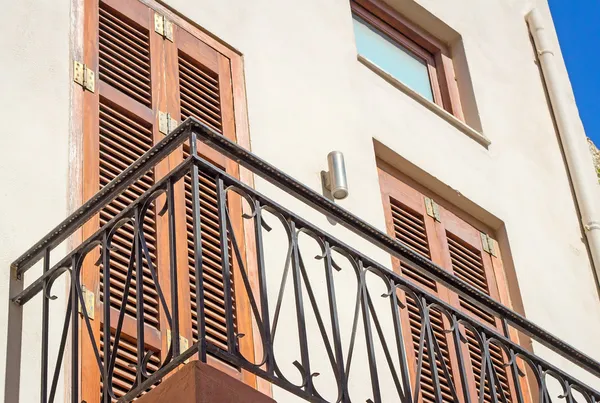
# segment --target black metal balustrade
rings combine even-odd
[[[80,397],[79,359],[82,337],[90,336],[94,357],[102,378],[102,402],[133,400],[193,355],[206,362],[208,353],[238,368],[244,369],[308,401],[315,402],[343,402],[358,401],[353,395],[351,381],[358,353],[366,355],[363,384],[368,385],[370,401],[380,402],[392,392],[395,401],[416,402],[421,400],[421,379],[425,366],[430,367],[434,386],[431,401],[484,402],[484,387],[491,402],[501,402],[556,401],[600,403],[600,393],[509,339],[509,329],[515,329],[561,356],[572,366],[600,378],[600,363],[558,339],[475,288],[320,195],[194,119],[188,119],[27,252],[13,263],[12,299],[7,376],[7,400],[18,395],[21,353],[22,307],[40,294],[42,302],[41,345],[26,348],[41,348],[41,399],[42,403],[55,401],[60,375],[69,367],[70,396]],[[203,292],[202,234],[198,176],[200,171],[214,179],[217,187],[221,241],[229,239],[230,248],[222,248],[222,262],[236,260],[241,267],[238,281],[245,292],[256,328],[253,342],[261,347],[262,357],[251,362],[240,352],[238,335],[233,325],[232,298],[226,298],[227,347],[217,346],[206,337]],[[377,247],[454,291],[480,308],[502,320],[504,334],[477,321],[339,240],[196,155],[196,139],[208,144],[231,159],[354,232]],[[161,213],[168,216],[170,237],[175,231],[174,187],[187,173],[192,177],[196,294],[199,341],[186,349],[180,344],[178,314],[176,258],[170,261],[170,289],[164,290],[147,248],[142,218],[159,196],[166,196]],[[137,314],[137,336],[136,379],[130,391],[117,399],[112,389],[115,359],[119,350],[126,303],[134,271],[141,272],[144,258],[147,262],[171,336],[168,353],[163,355],[158,369],[151,371],[148,366],[150,354],[144,351],[144,315]],[[103,305],[103,334],[114,334],[114,342],[104,342],[102,348],[92,335],[90,318],[77,312],[85,303],[81,282],[82,261],[93,249],[100,250],[99,266],[110,267],[113,234],[123,225],[133,225],[135,235],[120,313],[115,323],[110,314],[110,304]],[[147,192],[55,264],[50,263],[55,248],[137,179],[188,140],[192,155],[158,182]],[[258,287],[253,288],[243,261],[240,240],[236,239],[226,201],[232,192],[245,200],[252,210],[242,218],[253,223]],[[286,372],[275,345],[278,341],[283,299],[290,293],[293,302],[291,311],[297,331],[298,360],[294,363],[302,380],[294,382]],[[268,289],[270,271],[265,268],[270,246],[265,245],[264,232],[271,228],[264,218],[266,214],[277,219],[287,235],[286,260],[279,274],[280,289]],[[53,284],[61,277],[69,280],[70,288],[56,361],[49,362],[49,324],[52,301],[64,291],[53,289]],[[417,306],[421,323],[414,363],[407,358],[404,324],[401,317],[407,308],[398,295],[407,295]],[[326,296],[318,296],[299,243],[300,235],[310,237],[320,249],[318,258]],[[452,342],[459,366],[451,371],[442,356],[439,339],[435,337],[430,315],[434,310],[445,317],[443,331]],[[478,343],[482,358],[478,369],[479,391],[475,398],[469,385],[474,374],[466,370],[464,353],[467,331],[471,336],[469,343]],[[351,270],[357,281],[353,300],[341,300],[336,275],[341,270]],[[514,385],[512,395],[499,386],[499,367],[493,364],[490,350],[492,345],[500,349],[505,359],[502,369]],[[308,322],[310,317],[327,357],[315,357]],[[43,266],[43,274],[23,288],[23,275],[40,260]],[[334,380],[326,394],[316,381],[318,372],[330,371]],[[343,328],[339,315],[342,306],[351,311],[351,329]],[[135,295],[138,312],[144,306],[141,281],[137,281]],[[369,282],[374,279],[387,290],[375,295]],[[102,281],[105,292],[110,289],[110,273],[107,269]],[[375,309],[375,299],[387,301],[387,310]],[[383,331],[383,314],[394,331]],[[223,270],[224,284],[229,284],[229,270]],[[171,257],[177,253],[174,242],[169,242]],[[344,268],[335,261],[341,256],[348,262]],[[168,305],[165,298],[169,292],[173,297]],[[441,386],[440,375],[450,382]],[[383,383],[384,374],[392,381]],[[323,358],[329,364],[322,369]]]

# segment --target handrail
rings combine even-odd
[[[390,290],[388,294],[394,311],[403,309],[393,289],[401,289],[422,300],[423,330],[431,326],[427,318],[429,309],[444,309],[452,325],[448,332],[452,333],[457,345],[461,344],[459,325],[469,325],[484,339],[494,340],[506,348],[517,384],[520,376],[516,358],[534,363],[534,371],[541,380],[548,373],[558,374],[569,388],[585,390],[594,403],[600,402],[600,393],[514,343],[503,335],[480,324],[378,263],[195,155],[196,139],[202,141],[318,211],[330,217],[359,236],[456,292],[504,321],[505,326],[512,326],[594,375],[600,378],[600,363],[499,303],[469,284],[413,251],[406,246],[233,142],[194,118],[190,117],[14,262],[11,266],[19,276],[43,257],[47,270],[24,290],[10,297],[20,307],[44,289],[44,301],[52,300],[49,291],[55,279],[68,271],[72,278],[70,306],[84,303],[78,279],[81,268],[81,261],[94,245],[101,245],[103,264],[108,264],[110,257],[110,237],[123,219],[139,221],[151,198],[160,192],[173,197],[173,185],[189,172],[193,182],[197,181],[198,170],[212,175],[218,183],[217,193],[221,203],[219,209],[221,238],[232,232],[224,203],[229,187],[247,199],[254,210],[253,216],[244,218],[253,220],[256,228],[262,228],[262,208],[280,217],[290,239],[290,252],[293,256],[294,287],[296,294],[302,290],[301,281],[308,282],[298,248],[297,234],[304,232],[319,240],[329,275],[334,264],[331,257],[331,251],[342,252],[350,257],[359,278],[359,291],[357,297],[364,315],[366,329],[377,316],[373,311],[364,276],[371,271],[389,283]],[[311,401],[323,401],[312,385],[307,345],[302,345],[302,361],[297,367],[305,372],[302,386],[293,385],[281,375],[274,360],[268,309],[265,288],[258,295],[261,304],[253,306],[253,315],[257,322],[266,357],[262,365],[246,362],[237,349],[237,335],[228,332],[228,350],[222,350],[204,340],[184,352],[180,352],[177,321],[168,320],[173,330],[172,345],[164,366],[149,377],[141,367],[137,369],[142,381],[122,399],[135,397],[196,351],[203,360],[207,351],[221,357]],[[50,251],[74,232],[122,191],[189,138],[192,156],[156,183],[144,194],[52,267],[48,268]],[[336,371],[341,400],[345,402],[348,394],[341,350],[335,349],[329,358]],[[199,205],[194,201],[195,244],[200,255]],[[423,336],[421,343],[428,343],[429,352],[439,348],[436,341]],[[411,387],[405,378],[402,388],[398,383],[398,392],[410,394]],[[377,373],[374,356],[370,356],[371,374],[376,380]],[[262,263],[260,237],[257,233],[259,267]],[[396,323],[396,343],[402,343],[402,333]],[[173,214],[173,201],[164,205],[169,214]],[[341,341],[334,331],[334,345],[340,349]],[[379,383],[372,380],[376,403]],[[304,313],[298,312],[298,326],[304,323]],[[330,294],[330,314],[337,310]],[[103,376],[111,377],[110,369],[105,366]],[[202,317],[201,304],[197,302],[198,318]],[[366,350],[374,354],[372,339]],[[332,293],[333,283],[329,277],[328,290]],[[239,253],[234,239],[232,253]],[[141,251],[137,246],[136,253],[141,264]],[[261,269],[259,280],[264,281],[265,272]],[[229,325],[232,319],[230,310],[227,315]],[[254,293],[245,285],[249,297]],[[173,302],[173,312],[177,312],[177,303]],[[230,261],[225,254],[221,261]],[[73,360],[78,356],[74,349]],[[105,351],[105,356],[110,356],[110,351]],[[540,391],[545,387],[541,381]]]
[[[343,226],[403,261],[412,262],[421,273],[433,277],[437,281],[466,297],[480,307],[491,311],[498,316],[507,319],[520,330],[542,342],[546,346],[569,360],[575,359],[578,364],[600,378],[600,362],[563,341],[495,300],[463,280],[415,252],[402,243],[346,210],[282,171],[208,127],[196,119],[190,118],[189,123],[192,129],[197,131],[198,139],[208,144],[283,190],[290,193],[320,212],[334,219]]]

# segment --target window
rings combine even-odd
[[[433,102],[434,98],[429,70],[432,65],[432,56],[424,53],[421,57],[415,52],[395,41],[390,37],[381,32],[354,14],[353,18],[355,38],[358,52],[361,55],[372,61],[390,74],[427,99]]]
[[[491,232],[483,226],[447,205],[429,193],[382,161],[378,161],[380,184],[388,234],[402,242],[414,251],[453,273],[462,280],[504,304],[510,306],[505,275],[497,243],[493,241],[495,252],[491,253],[484,250],[481,231]],[[485,402],[504,401],[503,396],[510,402],[516,396],[513,376],[506,364],[510,361],[500,347],[490,342],[488,346],[498,378],[493,392],[487,379],[482,390],[480,373],[482,352],[480,345],[472,332],[465,328],[466,342],[461,348],[465,368],[469,376],[466,394],[471,395],[471,401]],[[460,399],[465,392],[460,382],[458,353],[453,338],[448,335],[449,324],[441,311],[432,308],[430,315],[434,336],[440,347],[440,352],[435,358],[443,402],[455,401],[451,391],[451,383],[455,387]],[[476,306],[410,266],[394,258],[392,262],[394,271],[488,327],[496,328],[498,332],[504,333],[500,318]],[[414,383],[416,376],[416,358],[418,354],[422,323],[417,303],[405,293],[400,297],[406,308],[401,313],[407,356],[411,365],[408,370]],[[434,376],[429,364],[429,357],[426,352],[420,379],[420,402],[436,402]],[[436,202],[435,218],[429,215],[426,204]],[[520,386],[525,397],[526,383],[521,381]],[[448,370],[448,374],[443,371],[443,364]],[[517,339],[512,333],[510,338]],[[478,396],[483,389],[483,396]]]
[[[436,104],[460,119],[464,120],[454,76],[454,70],[447,46],[411,23],[390,7],[378,0],[352,0],[353,24],[357,50],[360,60],[390,76],[426,100]]]

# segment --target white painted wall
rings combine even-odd
[[[492,141],[489,150],[357,62],[348,0],[267,1],[215,0],[170,0],[166,3],[242,53],[244,59],[252,149],[258,155],[315,189],[320,190],[319,172],[326,167],[326,154],[335,148],[345,153],[351,195],[339,204],[384,230],[384,220],[376,171],[373,138],[455,191],[445,192],[451,200],[465,198],[487,211],[490,226],[504,223],[527,317],[570,343],[599,359],[600,307],[596,285],[582,236],[566,173],[524,19],[535,0],[456,0],[452,2],[396,0],[390,2],[402,10],[426,9],[462,36],[483,133]],[[69,104],[69,0],[25,1],[3,3],[9,35],[0,36],[0,91],[0,117],[3,124],[0,163],[0,268],[0,323],[6,323],[8,264],[67,214],[68,196]],[[389,259],[301,205],[298,210],[328,231],[349,239],[387,265]],[[256,188],[272,195],[280,194],[259,180]],[[274,392],[281,402],[292,401],[278,391]],[[545,0],[538,3],[549,19]],[[565,70],[565,90],[572,96]],[[293,351],[288,351],[290,362],[297,357]],[[0,345],[6,344],[1,332]],[[350,286],[345,293],[353,297]]]

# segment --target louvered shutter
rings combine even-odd
[[[379,173],[388,233],[417,252],[451,271],[458,277],[496,299],[500,300],[491,256],[483,251],[480,232],[472,226],[440,205],[440,223],[427,215],[424,195],[415,189],[415,185],[379,160]],[[394,259],[394,269],[410,280],[481,322],[502,332],[502,328],[498,318],[476,306],[408,266]],[[431,318],[434,333],[451,374],[451,380],[446,379],[437,367],[443,401],[454,401],[448,389],[449,381],[454,383],[459,399],[462,395],[458,379],[456,350],[453,344],[442,332],[442,324],[448,330],[441,313],[433,311]],[[466,367],[469,379],[469,393],[475,401],[479,401],[480,375],[482,352],[474,334],[464,328],[468,343],[460,348],[466,357]],[[495,391],[498,401],[512,401],[514,390],[512,376],[505,367],[507,360],[499,346],[490,343],[490,353],[498,380]],[[404,327],[410,329],[412,345],[407,350],[409,359],[416,363],[415,355],[417,351],[421,327],[421,319],[414,301],[406,298],[408,320],[403,320]],[[429,366],[425,363],[420,385],[422,402],[436,402],[433,390],[433,379]],[[487,378],[484,385],[483,402],[494,402]],[[412,379],[416,379],[414,366],[410,368]]]
[[[421,194],[403,183],[397,181],[382,169],[379,170],[388,232],[416,252],[429,259],[437,259],[439,255],[439,247],[435,240],[435,230],[433,221],[426,215],[424,198]],[[439,310],[431,309],[430,314],[432,332],[440,348],[441,356],[434,354],[442,402],[454,402],[453,384],[460,397],[460,384],[453,379],[458,379],[454,373],[456,365],[453,355],[454,349],[452,340],[445,332],[450,326]],[[401,311],[408,360],[413,364],[409,367],[413,386],[417,376],[417,369],[420,338],[423,330],[423,318],[417,303],[408,295],[404,294],[400,296],[407,309]],[[420,400],[424,402],[436,402],[435,381],[434,373],[430,362],[430,350],[425,346],[422,362],[422,371],[419,377]],[[443,299],[447,299],[447,292],[434,281],[408,265],[393,259],[394,269],[417,284]],[[449,375],[443,369],[444,364]]]
[[[230,60],[181,27],[174,26],[174,42],[166,50],[169,69],[167,76],[167,85],[174,90],[170,97],[169,111],[176,120],[182,121],[190,117],[196,118],[224,136],[235,141],[235,131],[233,117],[233,97],[231,81]],[[238,301],[236,280],[239,263],[235,258],[230,239],[227,245],[222,245],[220,239],[216,179],[201,172],[199,178],[205,317],[207,342],[227,351],[227,329],[225,309],[225,287],[230,287],[233,304],[234,332],[244,333],[248,340],[252,340],[248,309],[243,300]],[[193,342],[198,341],[199,334],[196,306],[196,283],[192,204],[192,182],[189,173],[184,179],[181,203],[185,205],[180,211],[181,226],[177,237],[186,259],[182,264],[185,269],[180,278],[188,278],[187,289],[180,301],[182,308],[182,332]],[[200,156],[233,176],[238,176],[238,165],[199,141],[198,146]],[[241,217],[241,201],[231,194],[228,206],[239,249],[245,254]],[[210,362],[234,376],[242,376],[241,372],[212,357]],[[172,168],[189,156],[189,145],[185,144],[180,151],[180,155],[172,160]],[[230,271],[230,285],[224,285],[223,269]],[[228,262],[223,261],[222,253],[224,246],[228,252]]]
[[[96,92],[84,92],[84,198],[90,198],[154,145],[160,138],[155,122],[160,85],[156,85],[162,52],[158,42],[163,40],[155,34],[153,28],[154,13],[150,8],[135,0],[85,0],[85,64],[97,73]],[[143,285],[144,350],[154,352],[148,368],[152,371],[159,367],[162,351],[162,336],[164,321],[161,316],[157,292],[150,273],[150,264],[157,269],[159,278],[164,267],[164,251],[168,250],[159,240],[159,232],[166,226],[157,215],[154,204],[143,218],[144,233],[152,262],[143,259],[143,273],[134,272],[125,306],[125,316],[112,383],[117,398],[127,393],[136,382],[137,350],[136,316],[141,308],[136,303],[136,287],[139,281]],[[97,345],[102,346],[109,340],[114,340],[114,330],[125,291],[128,266],[134,240],[134,230],[132,224],[126,224],[118,230],[113,238],[110,267],[95,267],[91,261],[83,267],[83,285],[96,294],[95,319],[91,321]],[[128,206],[152,186],[159,177],[157,170],[164,169],[165,163],[144,175],[102,210],[96,219],[84,227],[84,236],[91,234]],[[101,378],[86,330],[81,331],[82,399],[89,403],[100,401],[102,390]],[[111,335],[103,334],[103,305],[107,303],[111,305]],[[103,289],[103,277],[110,271],[110,291]]]
[[[492,256],[483,250],[480,232],[472,226],[446,209],[441,208],[441,218],[444,236],[441,237],[444,255],[445,266],[458,277],[495,299],[499,300],[498,287],[492,265]],[[511,402],[514,395],[514,388],[513,381],[505,366],[508,360],[501,348],[491,343],[489,347],[494,369],[498,379],[494,381],[496,390],[491,390],[489,380],[485,380],[483,401],[487,403],[493,403],[492,392],[498,400]],[[476,337],[469,329],[465,329],[468,354],[467,366],[471,375],[475,381],[474,386],[470,392],[474,398],[479,399],[481,383],[480,374],[483,356],[481,347]],[[503,332],[500,320],[490,313],[476,306],[460,296],[453,294],[451,300],[455,306],[458,306],[474,318],[490,327],[495,328],[501,333]]]

